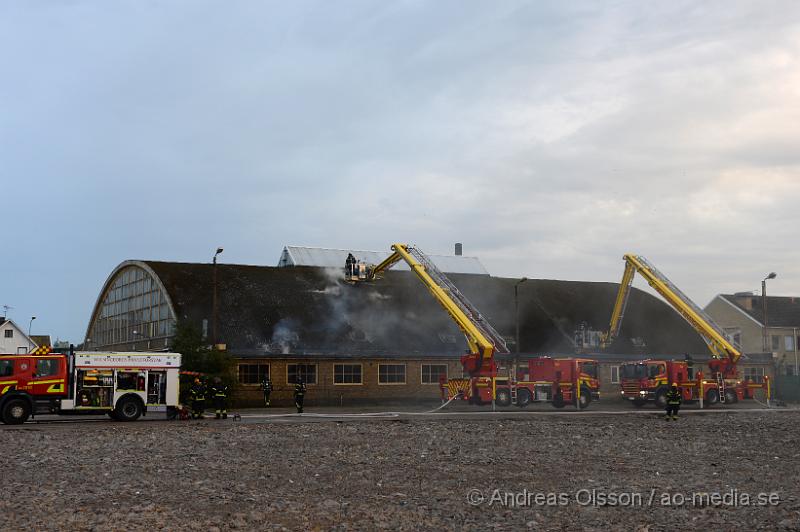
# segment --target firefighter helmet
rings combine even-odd
[[[672,383],[672,387],[677,388],[678,384],[674,382]]]

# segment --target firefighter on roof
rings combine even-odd
[[[199,378],[195,378],[194,383],[190,390],[190,394],[192,406],[192,419],[202,419],[205,408],[205,402],[206,388]]]
[[[294,399],[298,414],[299,413],[303,413],[303,405],[304,397],[306,390],[306,386],[302,378],[303,377],[298,377],[295,384],[294,395]]]
[[[262,380],[261,384],[261,388],[264,395],[265,406],[268,407],[270,406],[270,395],[272,390],[272,386],[271,382],[268,377],[265,376]]]
[[[215,377],[210,390],[215,411],[215,418],[218,419],[227,419],[227,407],[226,405],[228,393],[228,386],[222,382],[219,377]]]
[[[666,397],[667,403],[665,420],[676,420],[678,419],[677,415],[682,401],[681,393],[678,389],[677,383],[673,383],[669,391],[667,392]]]

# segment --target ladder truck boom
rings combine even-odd
[[[538,357],[529,360],[526,368],[514,367],[507,377],[500,377],[494,358],[495,353],[508,354],[509,350],[504,339],[469,300],[435,265],[428,257],[417,248],[404,244],[393,244],[391,255],[376,266],[363,264],[349,254],[345,264],[345,281],[352,283],[377,279],[387,270],[400,261],[405,261],[465,335],[470,353],[460,358],[468,378],[453,378],[441,383],[443,398],[445,393],[452,400],[458,398],[479,406],[494,401],[500,406],[514,405],[524,407],[533,402],[550,402],[555,408],[562,408],[567,404],[574,404],[579,408],[586,408],[592,400],[599,399],[599,384],[596,361],[585,359]]]
[[[623,257],[626,264],[621,284],[616,298],[608,332],[601,335],[601,347],[608,347],[618,336],[630,293],[633,279],[636,273],[640,274],[648,283],[654,289],[687,321],[706,343],[712,355],[713,361],[712,370],[728,375],[736,372],[736,365],[742,354],[741,349],[728,339],[720,326],[643,256],[627,254]]]
[[[704,379],[701,371],[692,377],[691,363],[687,362],[648,360],[622,366],[626,374],[621,381],[623,396],[632,400],[636,406],[641,406],[646,401],[653,398],[658,406],[665,401],[666,387],[670,382],[676,382],[685,399],[704,399],[709,404],[735,402],[744,398],[753,398],[752,394],[755,389],[764,389],[768,405],[771,391],[769,380],[766,376],[763,383],[743,382],[739,379],[737,364],[742,356],[742,349],[728,338],[718,324],[651,263],[642,256],[627,254],[623,256],[625,269],[613,310],[608,332],[601,334],[601,347],[605,348],[612,344],[619,332],[635,274],[639,273],[665,300],[676,311],[686,320],[705,342],[712,356],[708,364],[712,379]],[[639,372],[646,368],[649,378],[642,378]]]
[[[350,255],[346,264],[345,281],[353,283],[364,281],[371,281],[381,277],[383,273],[402,260],[408,264],[411,270],[455,322],[466,338],[470,353],[461,359],[465,369],[470,375],[494,375],[496,371],[493,358],[495,353],[509,353],[506,342],[478,310],[436,266],[422,251],[415,247],[398,243],[391,246],[392,254],[379,264],[374,266],[359,263]]]

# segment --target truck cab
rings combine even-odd
[[[666,406],[666,395],[672,383],[677,383],[684,400],[692,400],[693,373],[692,368],[684,361],[660,360],[649,359],[640,361],[622,364],[620,368],[620,384],[622,397],[631,401],[636,406],[642,406],[649,401],[654,402],[657,407],[662,408]]]
[[[8,424],[22,423],[31,415],[38,413],[57,413],[61,399],[67,397],[68,379],[67,354],[29,355],[0,355],[0,420]]]

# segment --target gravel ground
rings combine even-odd
[[[0,469],[3,479],[0,519],[3,530],[142,530],[310,529],[315,530],[509,529],[670,530],[686,527],[696,530],[800,529],[800,450],[797,445],[800,412],[739,413],[688,416],[671,423],[654,416],[535,417],[530,419],[416,420],[249,424],[228,421],[112,423],[108,422],[0,428]],[[692,493],[724,496],[721,504],[702,507]],[[751,505],[759,493],[764,493],[765,506]]]

